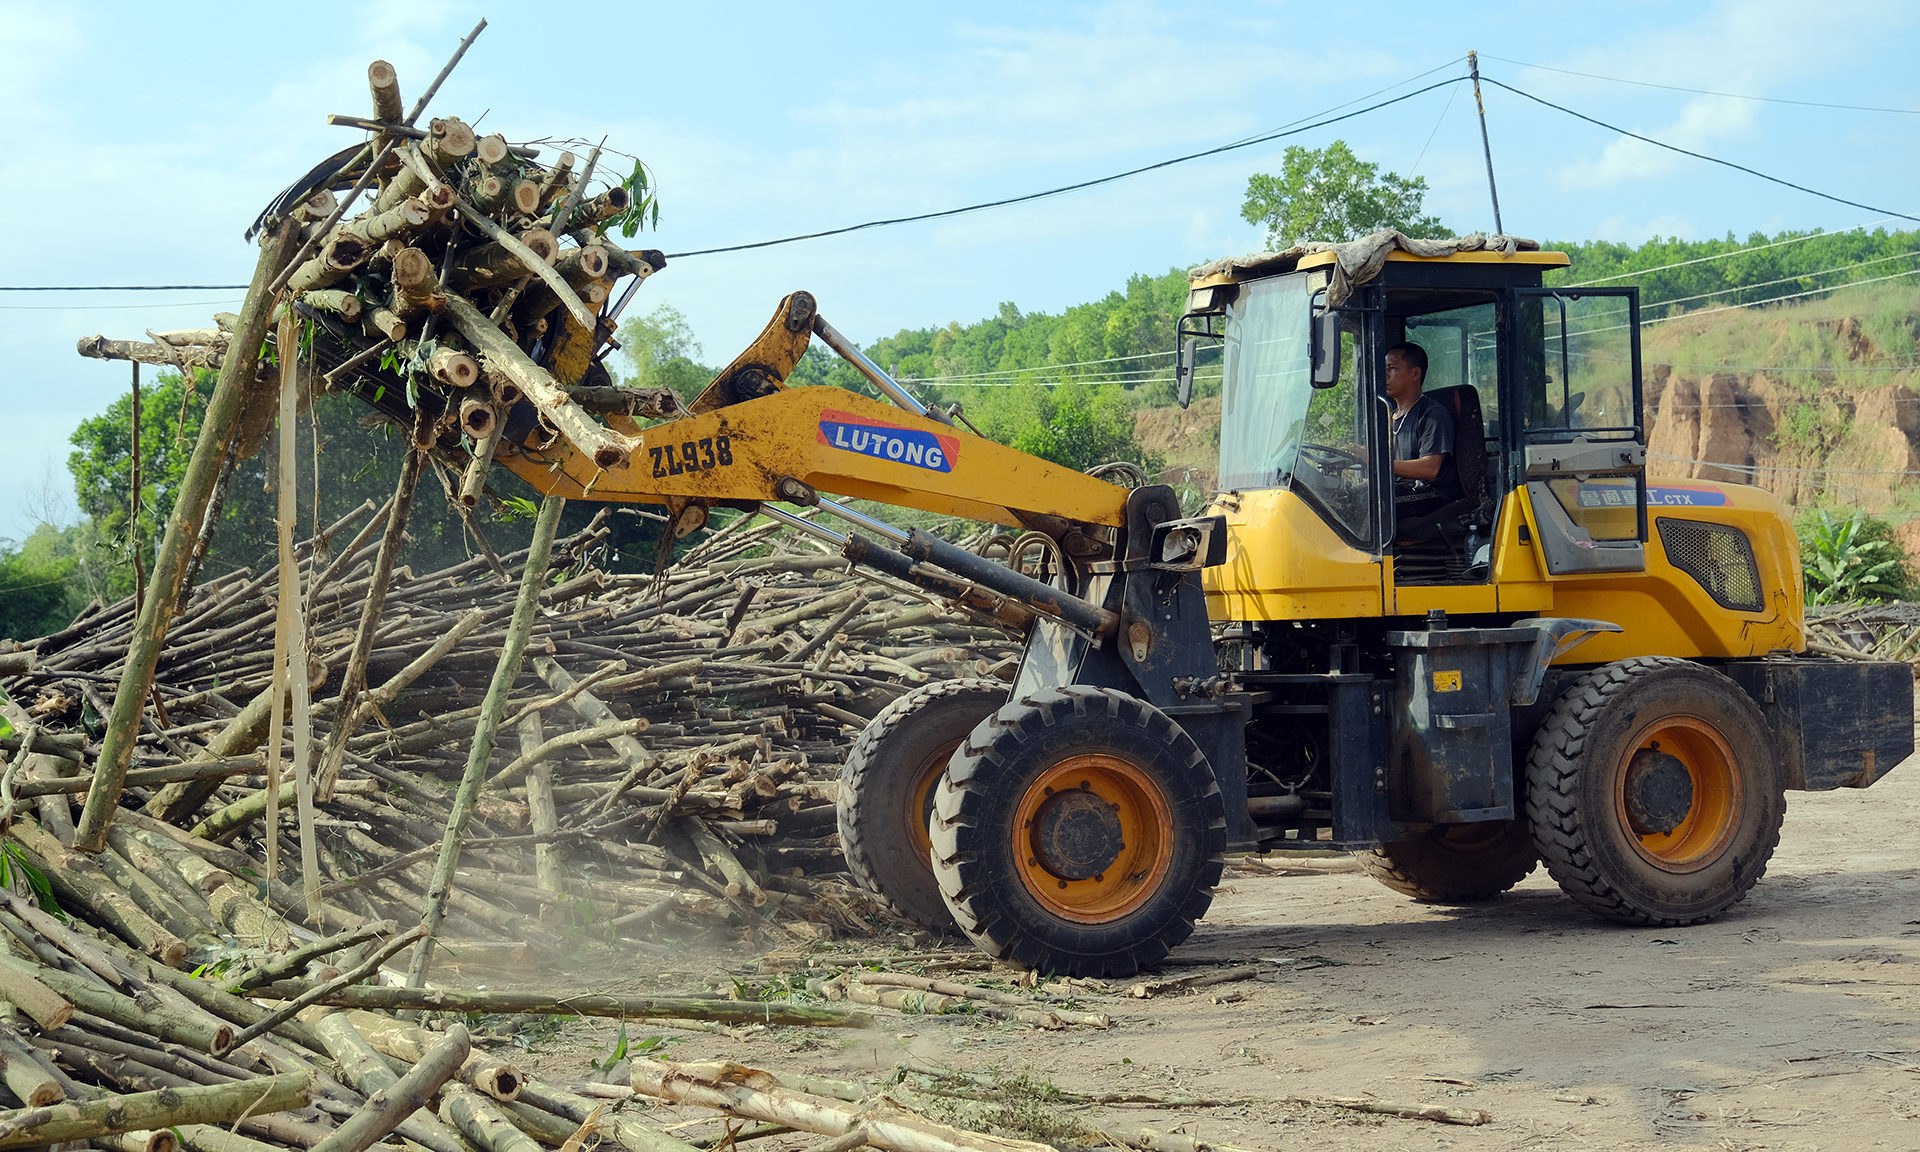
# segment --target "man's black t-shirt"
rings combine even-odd
[[[1395,461],[1414,460],[1434,455],[1445,455],[1439,474],[1431,481],[1422,483],[1396,477],[1395,490],[1402,494],[1430,494],[1444,501],[1451,501],[1461,498],[1462,492],[1456,468],[1454,423],[1451,414],[1431,397],[1422,395],[1404,415],[1392,421],[1394,456]]]

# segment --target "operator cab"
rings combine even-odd
[[[1189,397],[1196,358],[1217,347],[1222,405],[1218,488],[1227,511],[1265,509],[1260,528],[1235,534],[1242,556],[1209,582],[1210,591],[1254,596],[1265,609],[1228,618],[1302,618],[1363,609],[1350,595],[1322,604],[1329,589],[1356,593],[1378,580],[1380,614],[1395,615],[1396,587],[1492,585],[1499,581],[1501,546],[1529,542],[1526,520],[1537,526],[1549,574],[1642,571],[1647,525],[1636,289],[1626,288],[1542,289],[1543,271],[1569,263],[1561,252],[1472,252],[1425,258],[1395,249],[1369,278],[1355,285],[1339,271],[1334,252],[1268,254],[1207,266],[1196,273],[1181,331],[1181,395]],[[1402,340],[1421,346],[1428,358],[1423,391],[1452,417],[1459,496],[1432,515],[1433,530],[1407,540],[1399,530],[1384,356]],[[1271,548],[1289,551],[1287,557],[1252,555]],[[1497,610],[1490,586],[1483,608]]]

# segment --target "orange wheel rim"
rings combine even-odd
[[[1157,891],[1170,870],[1173,844],[1171,810],[1161,790],[1144,770],[1127,760],[1110,754],[1073,756],[1048,768],[1024,791],[1014,813],[1016,869],[1028,893],[1050,914],[1079,923],[1108,923],[1135,911]]]
[[[1714,861],[1731,840],[1739,821],[1743,797],[1735,756],[1725,738],[1710,724],[1690,717],[1670,717],[1656,721],[1641,731],[1615,773],[1614,793],[1617,818],[1639,854],[1655,866],[1671,872],[1692,872]],[[1683,815],[1675,811],[1671,828],[1648,828],[1637,822],[1629,766],[1644,752],[1665,754],[1683,767],[1691,795]]]
[[[935,798],[935,789],[960,741],[956,740],[928,757],[919,764],[904,798],[906,807],[902,816],[910,832],[915,850],[921,859],[930,861],[932,849],[930,824]]]

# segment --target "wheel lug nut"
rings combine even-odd
[[[1065,889],[1067,886],[1067,881],[1061,879],[1058,883],[1058,889]]]

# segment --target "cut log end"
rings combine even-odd
[[[597,467],[606,470],[625,465],[630,457],[630,453],[625,449],[612,445],[604,445],[597,448],[594,453],[594,460]]]
[[[532,228],[522,233],[516,238],[550,265],[559,254],[559,245],[553,233],[543,228]]]
[[[344,272],[359,266],[370,258],[376,247],[357,237],[344,232],[337,232],[326,245],[322,258],[328,268]]]
[[[393,255],[392,274],[395,286],[407,295],[418,297],[430,292],[437,285],[437,271],[431,258],[421,249],[408,247]]]
[[[368,79],[375,119],[390,122],[400,121],[404,117],[403,105],[395,68],[387,61],[375,60],[368,67]]]
[[[466,433],[475,440],[485,437],[494,424],[495,414],[491,405],[472,399],[462,402],[460,416],[461,424]]]
[[[511,1066],[502,1066],[478,1069],[474,1077],[475,1085],[495,1099],[511,1102],[517,1099],[523,1087],[523,1079],[518,1071]]]
[[[531,215],[539,209],[540,188],[537,183],[530,181],[522,181],[515,185],[512,194],[516,210],[525,215]]]
[[[442,160],[463,157],[474,152],[477,142],[472,128],[456,117],[433,120],[431,124],[431,137],[434,143],[434,150]]]
[[[510,153],[507,143],[501,134],[495,133],[480,139],[476,145],[476,155],[482,163],[491,166],[503,162]]]
[[[304,222],[315,222],[327,220],[339,203],[330,190],[320,189],[303,201],[295,210],[294,216]]]
[[[440,349],[429,360],[429,366],[435,378],[451,387],[463,389],[473,386],[479,381],[480,371],[478,362],[468,354],[450,349]],[[469,405],[479,401],[468,401]]]

